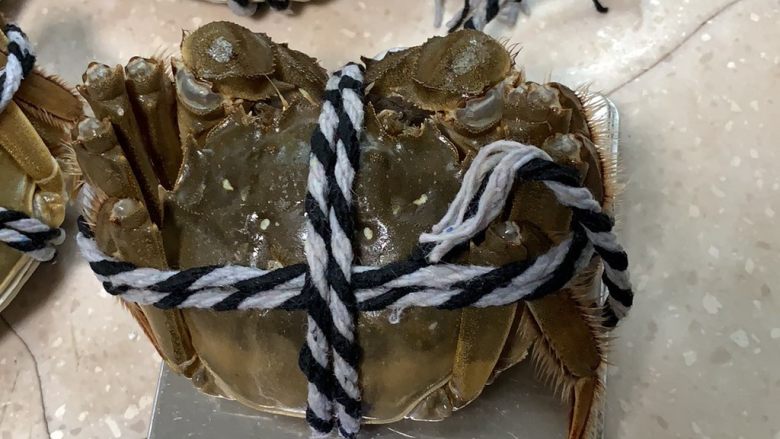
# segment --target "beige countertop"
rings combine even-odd
[[[621,234],[629,252],[638,298],[633,314],[615,333],[609,372],[607,438],[709,438],[780,439],[780,234],[777,223],[780,212],[780,124],[780,3],[776,0],[604,0],[613,10],[607,15],[596,14],[587,0],[527,0],[531,13],[512,28],[497,24],[487,30],[523,47],[517,61],[535,81],[550,78],[575,86],[586,82],[613,98],[622,113],[622,179]],[[144,438],[146,433],[160,360],[127,313],[100,289],[88,267],[76,257],[72,242],[65,246],[57,263],[42,267],[0,318],[0,438]],[[253,19],[233,17],[225,7],[185,0],[4,0],[0,9],[25,29],[37,47],[41,66],[75,84],[89,60],[123,64],[132,55],[150,55],[160,50],[175,53],[182,31],[213,20],[231,19],[319,58],[327,68],[392,47],[418,44],[434,31],[432,2],[416,0],[330,0],[309,4],[293,16],[270,12]],[[454,11],[457,1],[449,0],[448,9]]]

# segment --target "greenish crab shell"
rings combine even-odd
[[[171,120],[160,132],[175,132],[179,142],[161,145],[143,135],[149,124],[136,104],[139,93],[122,87],[121,71],[91,67],[81,90],[103,123],[86,119],[76,152],[95,193],[85,212],[95,228],[99,246],[107,253],[142,266],[183,268],[228,263],[271,268],[304,262],[304,208],[310,137],[317,120],[326,74],[313,59],[232,23],[210,23],[184,38],[181,61],[174,62],[175,82],[172,97],[164,113]],[[510,139],[542,147],[557,161],[580,169],[584,183],[603,201],[605,193],[599,154],[593,144],[582,103],[571,90],[561,85],[525,82],[506,49],[480,32],[462,31],[375,60],[365,59],[367,88],[365,129],[355,191],[357,212],[356,265],[382,265],[408,257],[420,236],[439,220],[457,191],[464,171],[481,146],[499,139]],[[496,374],[523,359],[528,346],[517,328],[523,304],[495,308],[448,311],[414,308],[395,315],[389,311],[361,314],[357,333],[362,347],[361,382],[367,421],[382,423],[407,418],[438,420],[475,399]],[[273,310],[216,312],[190,309],[167,311],[129,304],[130,309],[167,363],[206,393],[232,398],[256,409],[302,417],[306,402],[306,382],[296,365],[305,334],[305,313]],[[503,216],[490,226],[482,240],[457,254],[458,261],[481,265],[496,265],[537,256],[565,238],[571,216],[541,184],[519,184]],[[151,151],[173,148],[184,152],[175,185],[165,187],[154,201],[143,187],[163,181],[138,172],[146,167],[159,174],[170,167],[170,156],[138,153],[139,149]]]

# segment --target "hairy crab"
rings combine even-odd
[[[6,209],[19,211],[42,221],[51,227],[58,227],[62,224],[69,195],[68,187],[70,179],[65,175],[78,173],[71,151],[65,144],[71,140],[70,131],[82,115],[82,102],[58,79],[34,69],[22,83],[13,100],[0,115],[0,206]],[[16,294],[38,265],[35,260],[7,246],[0,245],[0,311],[4,308]],[[0,65],[6,65],[8,39],[0,32]],[[5,26],[0,18],[0,27]]]
[[[76,153],[91,189],[86,193],[84,211],[100,248],[107,254],[140,266],[182,268],[231,263],[272,269],[303,262],[304,207],[310,136],[319,112],[326,75],[314,59],[235,24],[218,21],[186,35],[170,78],[163,60],[135,57],[123,68],[92,63],[79,89],[97,116],[80,122]],[[598,130],[590,121],[590,109],[577,93],[562,85],[529,83],[515,67],[514,55],[498,42],[479,32],[466,30],[428,40],[423,45],[385,54],[381,59],[366,59],[366,120],[354,197],[357,210],[356,264],[381,265],[408,257],[419,237],[441,218],[458,189],[462,175],[481,146],[501,138],[539,146],[560,163],[579,169],[582,181],[602,204],[609,205],[613,172],[607,155],[593,144]],[[448,311],[424,308],[362,313],[358,330],[362,348],[361,377],[365,422],[386,423],[403,419],[440,420],[473,401],[498,374],[524,359],[530,351],[541,370],[572,403],[570,439],[589,437],[599,413],[606,341],[592,290],[597,262],[565,289],[540,300],[495,308]],[[305,311],[254,311],[166,310],[127,304],[168,365],[206,393],[228,397],[259,410],[301,417],[306,405],[306,379],[295,366],[305,335]],[[516,186],[503,215],[456,256],[461,263],[496,265],[537,256],[565,238],[572,216],[541,183],[523,183]]]

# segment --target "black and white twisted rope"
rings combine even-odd
[[[294,0],[226,0],[229,7],[234,14],[241,16],[251,16],[255,14],[259,8],[260,3],[266,2],[270,8],[279,11],[289,11]],[[299,1],[308,1],[306,0],[296,0]]]
[[[353,224],[352,199],[352,185],[359,156],[359,138],[363,120],[362,72],[360,67],[351,63],[331,76],[328,82],[318,125],[312,136],[307,196],[305,202],[307,217],[307,235],[305,249],[309,271],[302,292],[308,297],[308,319],[307,342],[300,354],[300,367],[309,380],[307,419],[317,434],[328,434],[332,429],[333,409],[343,437],[354,437],[360,429],[360,394],[357,371],[359,352],[355,338],[356,299],[350,285],[353,254],[352,247]]]
[[[450,21],[445,24],[449,32],[453,32],[461,28],[483,30],[486,25],[500,15],[503,15],[508,23],[516,23],[520,13],[522,0],[463,0],[463,6]],[[435,0],[435,26],[439,28],[443,19],[444,0]],[[599,0],[592,0],[597,11],[601,13],[607,13],[609,9],[601,4]]]
[[[30,217],[25,213],[0,207],[0,241],[12,248],[26,254],[36,260],[44,262],[53,259],[56,253],[55,246],[61,244],[66,236],[63,230],[56,228],[52,228],[39,220]],[[9,41],[7,48],[8,55],[6,65],[0,69],[0,114],[4,111],[12,100],[22,81],[34,69],[35,57],[26,35],[16,26],[12,24],[4,26],[3,31]]]
[[[329,223],[331,232],[327,276],[330,292],[329,307],[333,322],[332,341],[333,372],[336,380],[333,387],[336,416],[339,432],[343,438],[355,438],[360,429],[361,411],[361,394],[358,381],[360,350],[356,340],[357,301],[351,283],[353,260],[354,213],[352,199],[352,188],[360,155],[360,137],[363,125],[363,68],[355,64],[349,64],[332,76],[338,79],[338,89],[333,91],[326,91],[325,101],[334,106],[338,117],[338,124],[335,131],[335,148],[332,152],[333,164],[332,175],[328,172]]]
[[[566,286],[598,254],[605,264],[603,278],[610,295],[603,308],[605,325],[614,326],[632,305],[633,297],[629,280],[627,256],[612,232],[614,224],[588,190],[580,185],[578,171],[554,163],[549,155],[537,147],[510,141],[497,141],[481,149],[464,176],[462,186],[443,219],[420,238],[418,249],[406,260],[379,267],[356,267],[352,265],[353,211],[350,192],[358,164],[360,131],[362,123],[362,74],[359,66],[349,65],[329,78],[317,129],[312,136],[308,190],[305,202],[307,215],[306,262],[271,271],[239,266],[221,265],[180,270],[160,270],[140,268],[104,255],[97,247],[89,227],[81,219],[78,239],[82,252],[108,292],[126,300],[165,309],[195,307],[222,311],[242,309],[305,309],[308,313],[307,337],[298,361],[310,384],[306,417],[316,437],[330,434],[337,420],[340,436],[354,439],[360,427],[359,348],[355,335],[357,311],[400,310],[410,307],[433,307],[441,309],[500,306],[546,296]],[[535,259],[493,267],[447,264],[446,257],[453,249],[479,235],[503,210],[513,186],[518,182],[542,181],[562,205],[568,206],[573,212],[569,237]]]
[[[40,262],[46,262],[52,260],[56,254],[56,246],[62,244],[65,238],[65,233],[62,229],[50,227],[39,220],[31,217],[20,211],[11,210],[0,207],[0,241],[12,248],[23,253]]]
[[[12,24],[8,24],[3,27],[3,31],[9,41],[7,47],[8,54],[6,65],[0,69],[0,113],[6,108],[19,88],[23,79],[33,70],[35,59],[34,53],[25,33],[18,27]]]

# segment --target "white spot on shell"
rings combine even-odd
[[[213,41],[207,52],[212,59],[219,63],[225,63],[229,61],[233,54],[233,49],[232,44],[223,37],[220,36]]]
[[[372,240],[374,236],[373,231],[368,227],[367,227],[363,229],[363,233],[364,237],[368,240]]]
[[[49,434],[50,439],[60,439],[64,438],[64,434],[61,430],[57,430],[52,432]]]
[[[222,184],[223,188],[228,191],[233,191],[234,189],[229,180],[227,179],[223,179]]]
[[[397,324],[400,322],[403,312],[403,308],[392,308],[390,314],[388,318],[389,323],[393,324]]]
[[[261,230],[265,230],[269,227],[271,222],[270,221],[268,218],[266,218],[262,220],[260,224],[260,228]]]
[[[428,201],[428,197],[427,194],[422,194],[419,198],[413,201],[413,204],[420,206],[424,204]]]

